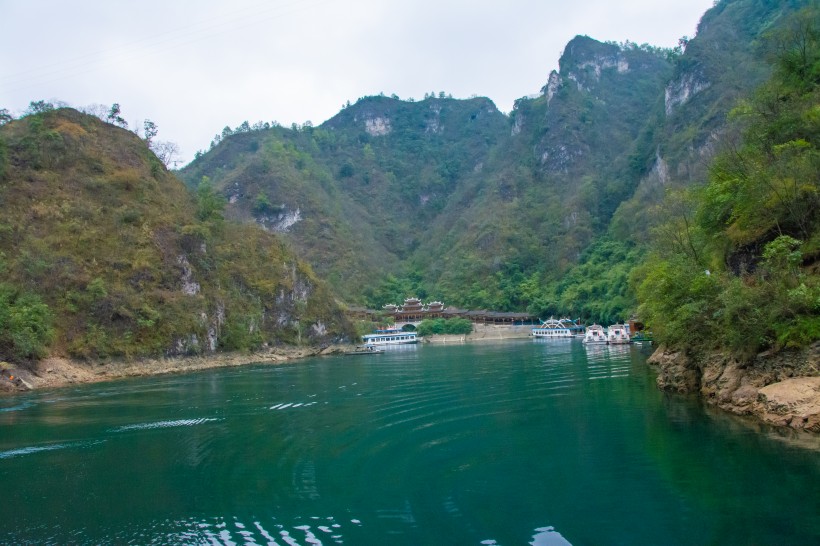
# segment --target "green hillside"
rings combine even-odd
[[[0,358],[23,359],[50,353],[93,358],[202,353],[220,349],[249,349],[276,343],[321,342],[349,335],[350,330],[324,284],[275,237],[253,226],[226,222],[222,216],[223,200],[205,185],[195,197],[167,170],[137,135],[70,109],[55,110],[43,103],[37,112],[0,127],[0,202],[4,211],[0,225]]]
[[[698,35],[687,42],[683,53],[672,52],[673,71],[662,92],[654,100],[646,103],[644,124],[637,138],[618,164],[616,179],[634,190],[617,207],[606,227],[606,234],[583,251],[578,266],[556,280],[538,283],[543,288],[531,297],[533,311],[545,314],[570,314],[607,322],[627,318],[637,307],[636,296],[628,281],[631,269],[642,261],[649,247],[659,243],[651,238],[654,226],[663,223],[680,204],[675,194],[685,188],[702,184],[708,179],[713,157],[731,138],[727,128],[727,117],[739,100],[750,95],[772,73],[766,52],[767,34],[781,27],[792,13],[810,1],[773,2],[768,0],[723,0],[705,13],[698,27]]]
[[[669,197],[663,204],[666,218],[654,231],[651,257],[636,273],[642,315],[652,323],[659,338],[666,343],[702,351],[724,346],[740,357],[751,358],[763,349],[807,346],[820,337],[820,175],[820,10],[815,6],[789,18],[766,35],[765,50],[774,65],[774,76],[733,110],[725,144],[711,165],[708,182]]]
[[[413,102],[380,96],[362,99],[319,127],[236,130],[181,173],[192,188],[206,175],[231,203],[228,210],[233,217],[255,221],[282,233],[348,302],[378,306],[414,295],[465,307],[531,311],[542,316],[565,314],[603,322],[623,320],[636,311],[638,302],[629,281],[632,270],[644,261],[654,228],[669,218],[668,193],[703,183],[709,176],[709,164],[730,136],[726,118],[733,107],[769,77],[771,68],[764,55],[767,34],[776,30],[807,1],[722,0],[702,16],[697,35],[672,51],[633,43],[602,43],[582,35],[567,43],[557,71],[550,73],[539,95],[518,100],[509,118],[501,115],[487,99],[454,100],[441,96]]]
[[[439,218],[435,234],[417,260],[434,255],[435,259],[424,262],[446,298],[471,306],[508,310],[528,308],[535,313],[546,313],[542,295],[544,285],[561,278],[596,239],[604,234],[616,206],[631,196],[639,180],[630,170],[629,154],[645,123],[646,104],[653,104],[661,94],[672,68],[665,51],[628,44],[606,44],[579,35],[567,45],[560,61],[560,71],[551,73],[539,97],[518,100],[511,115],[510,136],[491,152],[481,172],[471,178],[454,206],[466,209],[465,215],[450,211]],[[575,309],[563,308],[555,312],[568,313]]]
[[[363,292],[391,274],[405,275],[409,259],[428,235],[431,222],[446,212],[449,199],[509,129],[507,120],[488,99],[458,100],[432,97],[416,103],[379,96],[362,99],[319,127],[287,128],[276,127],[246,131],[239,128],[180,173],[188,185],[194,189],[206,175],[229,201],[226,214],[234,218],[256,221],[271,231],[282,233],[323,278],[327,278],[339,294],[353,302],[362,300]]]
[[[320,126],[291,129],[278,127],[228,131],[217,145],[180,173],[192,189],[206,176],[229,202],[229,216],[255,221],[284,235],[347,301],[376,306],[408,296],[444,298],[452,304],[505,310],[522,309],[528,305],[518,285],[529,275],[556,279],[604,229],[617,205],[632,194],[634,183],[615,174],[627,163],[626,153],[642,129],[644,104],[661,95],[672,69],[664,51],[628,45],[603,44],[582,36],[568,44],[557,89],[518,103],[511,121],[487,99],[456,100],[440,96],[414,102],[379,96],[363,98]]]

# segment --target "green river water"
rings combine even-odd
[[[815,437],[774,430],[702,406],[696,398],[661,393],[654,385],[654,371],[645,364],[647,353],[636,347],[587,347],[576,341],[518,341],[457,345],[422,345],[391,350],[382,355],[321,357],[277,366],[254,365],[190,374],[128,380],[0,398],[0,544],[244,544],[534,545],[820,544],[820,441]]]

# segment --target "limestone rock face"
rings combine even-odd
[[[389,119],[385,117],[376,117],[372,118],[364,119],[366,132],[372,136],[383,136],[389,134],[392,130],[391,124]]]
[[[762,407],[764,421],[779,425],[787,425],[793,428],[803,429],[815,432],[820,432],[820,377],[802,377],[787,379],[759,389],[758,394],[758,401]]]
[[[683,393],[689,393],[696,392],[699,387],[699,374],[695,363],[686,355],[682,352],[668,352],[662,347],[653,354],[647,362],[658,365],[659,374],[656,380],[657,385],[661,390]]]
[[[667,116],[671,115],[676,108],[686,103],[693,97],[710,86],[709,82],[703,78],[691,73],[686,73],[677,80],[669,84],[665,90],[665,111]]]
[[[662,346],[649,358],[648,363],[658,366],[657,386],[664,390],[682,393],[699,392],[706,402],[722,409],[736,414],[753,416],[769,424],[820,433],[820,341],[808,348],[798,351],[769,352],[758,355],[753,362],[744,364],[726,355],[719,353],[703,356],[696,359],[682,352],[674,352]]]

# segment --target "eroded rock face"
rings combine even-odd
[[[688,73],[683,75],[676,81],[670,83],[665,90],[665,110],[667,116],[671,115],[676,108],[686,103],[693,97],[710,86],[709,82],[693,73]]]
[[[757,402],[761,405],[763,413],[762,417],[764,421],[774,424],[816,432],[820,432],[820,377],[802,377],[787,379],[764,387],[759,389]]]
[[[686,355],[682,352],[668,352],[662,346],[649,358],[648,363],[658,366],[659,375],[656,380],[657,385],[661,390],[683,393],[689,393],[696,392],[699,387],[699,375],[696,364]]]
[[[392,130],[391,124],[389,119],[385,117],[375,117],[364,119],[366,132],[372,136],[383,136],[389,134]]]
[[[647,361],[658,366],[657,385],[664,390],[684,393],[699,392],[706,402],[738,415],[750,415],[770,424],[820,433],[820,341],[808,348],[800,351],[763,352],[751,363],[744,364],[726,355],[716,353],[696,360],[688,355],[661,347]]]

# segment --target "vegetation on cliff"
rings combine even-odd
[[[439,94],[414,103],[383,96],[363,98],[320,126],[287,128],[244,123],[238,130],[227,130],[213,148],[181,171],[188,185],[194,189],[203,175],[210,177],[217,191],[231,201],[226,210],[233,217],[256,222],[285,236],[348,301],[377,307],[412,295],[441,299],[462,307],[522,310],[529,305],[533,284],[557,281],[597,236],[603,233],[616,206],[632,192],[638,179],[629,172],[628,151],[642,130],[646,105],[659,102],[672,67],[664,51],[628,45],[605,44],[580,35],[568,44],[561,65],[560,83],[534,98],[519,100],[511,118],[503,116],[487,98],[456,100]],[[389,300],[397,284],[406,290]]]
[[[233,224],[222,219],[223,199],[204,185],[194,197],[135,134],[71,109],[38,108],[36,112],[0,127],[0,201],[4,211],[0,227],[0,358],[21,360],[51,352],[79,358],[97,358],[209,352],[218,349],[252,349],[267,343],[319,340],[346,335],[350,330],[328,291],[305,264],[298,261],[280,239],[253,226]]]
[[[807,345],[820,338],[820,149],[820,10],[812,6],[801,11],[768,37],[768,50],[774,62],[774,74],[754,95],[733,110],[726,144],[711,166],[708,184],[670,195],[664,206],[668,220],[656,229],[652,255],[636,274],[641,315],[652,326],[659,341],[695,349],[727,348],[740,357],[749,357],[764,349]]]
[[[346,302],[377,308],[412,295],[461,307],[565,316],[606,323],[627,319],[642,300],[641,316],[664,341],[705,346],[724,343],[747,355],[764,347],[803,344],[816,337],[817,176],[814,60],[815,29],[807,27],[801,50],[783,22],[808,1],[720,0],[703,16],[696,36],[672,50],[574,37],[538,95],[518,100],[508,117],[486,98],[456,100],[440,92],[415,101],[383,96],[364,97],[318,127],[245,122],[216,136],[211,148],[180,172],[187,190],[134,134],[78,113],[33,102],[32,115],[0,127],[0,197],[10,214],[0,222],[0,350],[17,358],[35,357],[49,347],[77,357],[186,352],[325,338],[350,331],[314,271]],[[773,72],[760,54],[763,34],[776,35],[782,54],[773,80],[734,110],[727,127],[727,112]],[[312,266],[303,265],[284,247],[284,240]],[[729,143],[713,164],[720,142]]]

